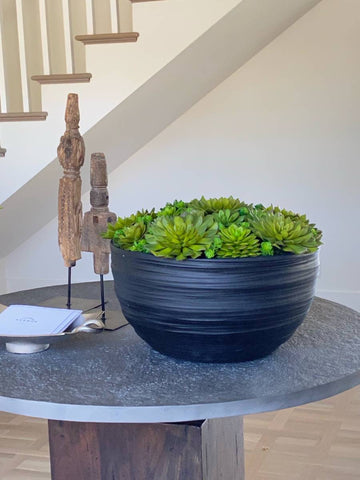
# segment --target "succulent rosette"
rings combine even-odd
[[[118,218],[116,223],[108,225],[107,231],[103,233],[103,237],[111,239],[115,246],[127,250],[138,251],[161,257],[183,260],[190,258],[236,258],[290,254],[303,254],[315,252],[321,244],[322,232],[302,214],[298,214],[278,207],[248,204],[236,198],[225,197],[206,199],[203,197],[187,202],[177,200],[167,204],[158,211],[142,210],[128,217]]]

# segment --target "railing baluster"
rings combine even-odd
[[[6,93],[5,80],[4,66],[3,45],[3,38],[1,26],[2,22],[0,20],[0,75],[0,113],[3,113],[7,111]]]
[[[63,20],[64,37],[65,47],[66,69],[64,73],[73,73],[73,59],[72,50],[70,18],[69,5],[69,0],[62,0]]]
[[[48,37],[47,32],[46,9],[46,0],[39,0],[40,25],[41,37],[41,48],[43,60],[43,74],[48,75],[50,72],[49,56]]]
[[[50,74],[63,74],[67,71],[66,66],[65,39],[64,31],[63,10],[62,0],[46,0],[46,11],[47,27],[50,68]]]
[[[110,0],[110,6],[111,26],[111,33],[118,33],[118,15],[117,0]]]
[[[70,27],[71,41],[72,63],[72,73],[81,73],[86,72],[86,66],[85,47],[82,43],[75,40],[75,34],[87,34],[87,23],[86,16],[87,18],[86,1],[84,0],[69,0],[69,11]]]
[[[90,35],[94,34],[94,18],[93,9],[92,0],[85,0],[86,2],[86,21],[87,27],[86,34]]]
[[[20,69],[21,77],[21,85],[22,89],[23,103],[21,111],[25,112],[29,112],[29,96],[27,80],[27,71],[25,50],[24,29],[23,13],[21,0],[15,0],[16,6],[17,21],[18,31],[18,39],[19,43],[18,47],[19,51]]]
[[[133,20],[132,11],[133,13],[132,2],[129,0],[117,0],[117,15],[118,29],[118,33],[124,33],[133,31]]]
[[[110,0],[93,0],[93,6],[94,28],[94,34],[105,33],[111,33],[111,15]]]
[[[23,104],[23,100],[21,80],[21,74],[19,48],[18,28],[17,23],[16,3],[12,0],[2,0],[0,3],[0,17],[2,38],[5,85],[7,111],[14,112],[18,112],[22,111]]]
[[[31,80],[31,76],[37,74],[42,74],[44,70],[43,67],[43,54],[41,33],[40,10],[39,0],[21,0],[23,25],[23,30],[24,48],[26,64],[26,79],[29,103],[29,111],[41,111],[41,89],[39,84]]]

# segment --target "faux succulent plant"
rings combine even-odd
[[[229,257],[233,258],[259,256],[261,253],[259,239],[253,234],[249,228],[233,224],[228,227],[220,230],[219,235],[222,243],[220,248],[217,253],[217,256],[221,258]]]
[[[245,203],[240,201],[239,199],[235,199],[231,196],[227,198],[225,197],[206,199],[202,196],[200,200],[196,199],[192,200],[189,204],[190,207],[206,215],[207,214],[217,213],[221,210],[229,210],[233,212],[239,211],[240,208],[246,205]]]
[[[277,250],[285,252],[291,252],[297,254],[308,253],[316,251],[319,245],[321,234],[307,219],[304,215],[300,216],[292,213],[288,215],[282,211],[278,211],[264,210],[266,211],[254,213],[250,221],[250,225],[252,230],[256,236],[266,242],[269,242]]]
[[[156,256],[169,257],[174,257],[178,260],[182,260],[188,257],[195,258],[201,256],[206,249],[210,246],[218,230],[218,225],[211,216],[204,216],[197,214],[186,213],[182,216],[161,216],[157,218],[151,226],[150,232],[145,237],[147,249]]]
[[[311,253],[317,250],[321,244],[322,232],[304,216],[272,205],[266,208],[261,204],[247,204],[236,198],[228,197],[206,199],[202,197],[189,202],[179,201],[168,203],[157,212],[153,209],[140,211],[128,217],[118,218],[115,224],[109,224],[107,232],[102,233],[104,238],[110,238],[115,246],[124,249],[152,254],[157,256],[182,260],[189,258],[231,258]]]

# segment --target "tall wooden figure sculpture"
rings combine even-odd
[[[103,275],[109,273],[110,240],[101,238],[101,233],[107,230],[107,224],[115,222],[117,218],[116,214],[109,212],[108,204],[109,203],[106,161],[103,153],[94,153],[91,155],[90,176],[91,187],[90,198],[91,210],[85,213],[84,218],[81,242],[81,249],[84,251],[93,252],[94,266],[95,273],[100,275],[102,314],[102,319],[105,320],[105,309],[104,286]]]
[[[80,245],[82,222],[81,185],[80,169],[84,162],[85,146],[83,139],[79,131],[79,121],[80,119],[77,94],[68,94],[67,103],[65,114],[66,130],[60,141],[57,151],[58,158],[64,170],[64,174],[59,183],[58,206],[58,241],[65,265],[68,269],[68,296],[67,307],[70,308],[71,304],[71,269],[81,257],[81,245]]]

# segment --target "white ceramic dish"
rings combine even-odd
[[[0,343],[4,343],[8,352],[20,354],[27,354],[40,352],[48,349],[51,345],[65,340],[81,333],[98,333],[103,331],[105,327],[104,323],[97,318],[91,318],[91,314],[84,314],[85,322],[77,326],[70,331],[66,331],[61,333],[48,335],[25,336],[16,336],[0,335]]]

